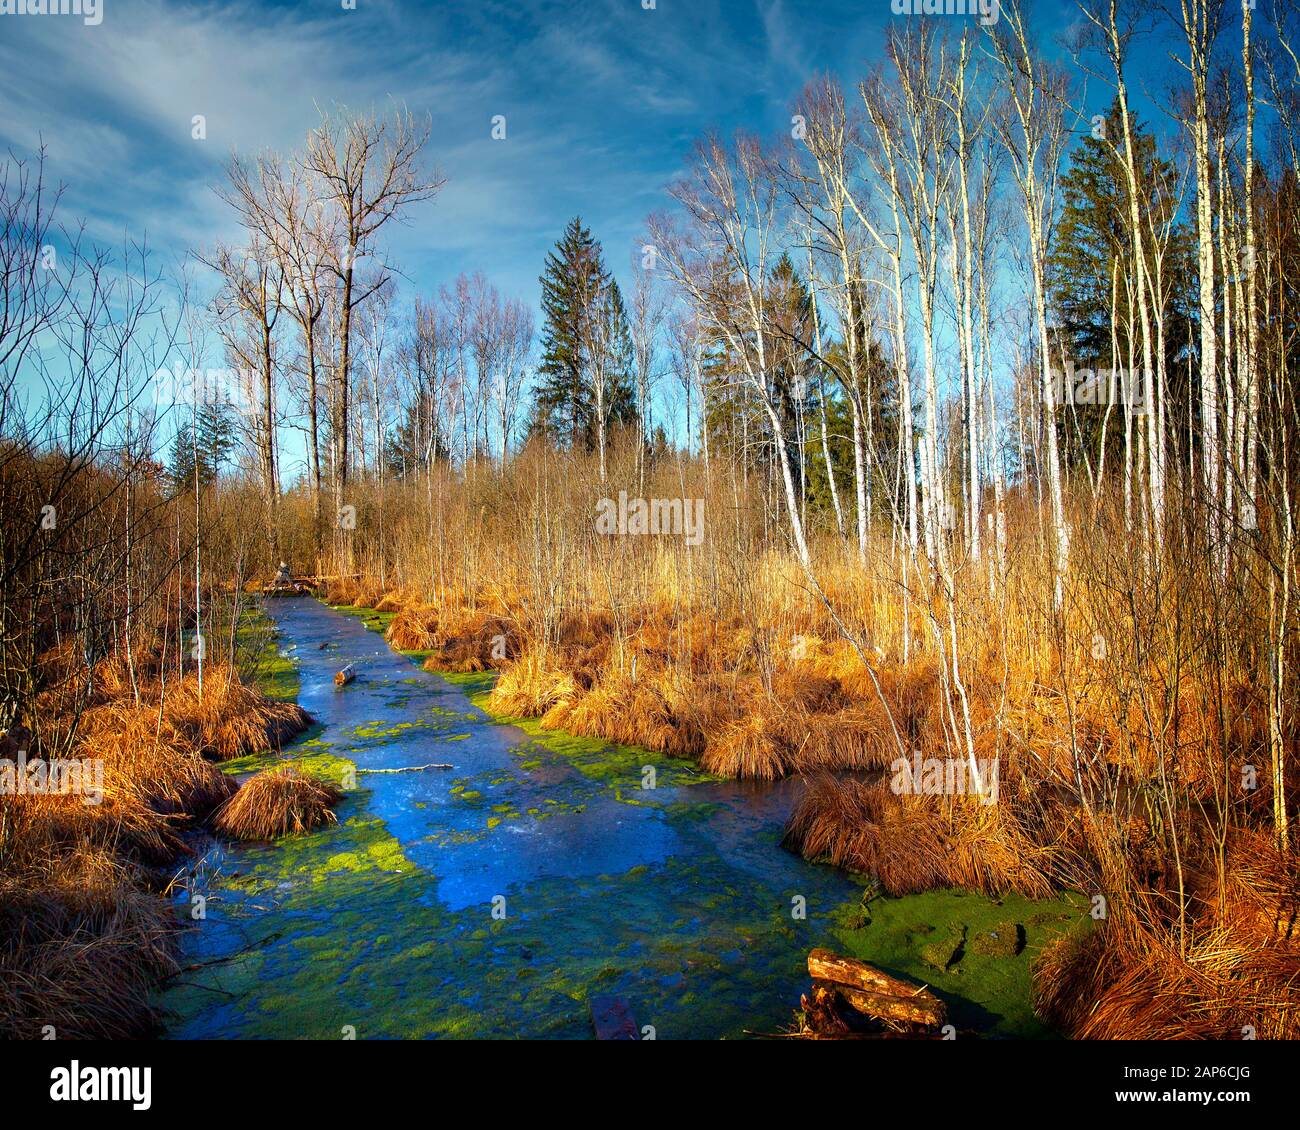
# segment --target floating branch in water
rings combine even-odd
[[[455,767],[451,764],[445,763],[432,763],[424,765],[394,768],[371,769],[357,768],[356,773],[397,773],[421,771],[432,769],[451,769]]]
[[[354,680],[356,676],[355,665],[349,664],[337,672],[334,678],[335,685],[339,687],[345,686]]]

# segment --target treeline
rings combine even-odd
[[[214,307],[230,364],[256,376],[242,424],[266,500],[269,560],[278,557],[274,502],[283,488],[280,433],[302,436],[316,515],[315,553],[350,553],[337,525],[351,475],[402,479],[440,459],[466,468],[505,462],[531,437],[605,456],[610,434],[627,427],[640,453],[671,435],[707,463],[719,453],[763,488],[805,562],[810,523],[865,547],[874,522],[885,521],[930,559],[959,525],[963,553],[995,570],[1006,553],[1005,496],[1014,487],[1041,492],[1052,525],[1054,566],[1063,585],[1069,566],[1068,497],[1122,492],[1126,524],[1163,541],[1169,491],[1197,497],[1217,552],[1280,508],[1291,477],[1277,468],[1295,353],[1295,70],[1287,11],[1280,5],[1260,36],[1253,11],[1210,2],[1158,15],[1121,3],[1087,5],[1070,46],[1078,67],[1059,68],[1037,46],[1023,5],[1007,5],[996,24],[918,18],[887,23],[884,62],[851,89],[818,78],[793,101],[789,137],[702,141],[687,178],[671,188],[675,211],[649,218],[644,241],[631,250],[632,297],[626,300],[592,232],[575,218],[544,264],[540,335],[529,310],[475,273],[401,311],[379,237],[384,222],[437,193],[438,177],[418,171],[426,132],[406,116],[328,118],[296,156],[232,163],[225,195],[246,226],[245,248],[202,254],[228,281]],[[1178,58],[1169,128],[1157,135],[1130,110],[1135,52],[1171,43]],[[321,185],[340,170],[371,187],[372,201],[343,207],[351,192]],[[1269,103],[1267,144],[1255,134],[1257,88]],[[1084,75],[1106,84],[1105,102],[1083,104]],[[271,264],[248,286],[246,261]]]

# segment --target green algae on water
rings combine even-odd
[[[1040,1035],[1045,1031],[1029,1009],[1028,965],[1046,938],[1078,921],[1084,912],[1068,899],[1035,903],[946,892],[861,903],[847,877],[779,850],[779,817],[754,819],[745,799],[683,760],[541,728],[535,720],[512,720],[525,737],[492,727],[486,697],[496,675],[443,673],[446,708],[428,704],[429,675],[393,680],[342,727],[320,726],[282,755],[245,759],[226,768],[239,773],[287,761],[338,782],[357,770],[345,753],[401,741],[468,741],[461,777],[366,778],[371,788],[350,790],[338,808],[339,826],[273,845],[229,845],[214,862],[207,918],[187,933],[187,970],[163,996],[177,1036],[324,1038],[521,1037],[591,1038],[589,999],[597,992],[626,998],[637,1024],[653,1026],[657,1037],[727,1038],[786,1026],[807,982],[807,951],[824,944],[932,986],[946,998],[958,1027],[991,1034]],[[481,867],[548,822],[613,811],[618,825],[654,828],[666,850],[611,860],[599,874],[541,872],[500,888],[506,915],[498,919],[481,886],[449,899],[466,859]],[[944,944],[954,931],[959,940],[937,969],[925,964],[921,947]],[[1011,956],[1004,954],[1007,921],[1026,932]],[[365,610],[345,610],[374,631],[384,621]],[[395,796],[403,805],[391,828],[377,813],[393,814]],[[501,750],[497,760],[472,761],[485,748]],[[656,788],[644,788],[646,765],[653,767]],[[806,915],[792,916],[794,899],[806,900]]]
[[[886,896],[846,904],[836,912],[837,924],[832,930],[840,952],[869,962],[889,973],[926,984],[948,1003],[950,1018],[957,1027],[987,1035],[1041,1038],[1053,1033],[1031,1010],[1032,962],[1044,944],[1065,931],[1090,929],[1087,900],[1074,892],[1036,901],[1012,893],[996,899],[978,893],[947,889],[894,898]]]
[[[235,638],[236,646],[241,657],[241,668],[246,674],[250,673],[254,684],[267,697],[282,701],[296,701],[300,691],[300,680],[297,663],[292,654],[283,649],[281,636],[272,620],[259,604],[242,611],[236,626]]]

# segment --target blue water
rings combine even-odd
[[[184,936],[182,963],[190,968],[162,996],[172,1037],[431,1037],[591,1037],[590,997],[624,997],[640,1030],[657,1038],[716,1038],[786,1026],[806,984],[806,952],[827,941],[833,913],[861,894],[841,872],[807,863],[778,844],[797,785],[724,782],[700,775],[689,761],[555,735],[532,736],[481,713],[458,687],[414,665],[358,620],[309,599],[269,601],[285,647],[297,658],[302,704],[319,724],[284,754],[326,777],[354,763],[357,784],[338,808],[339,826],[271,845],[205,844],[177,906],[188,916],[195,893],[207,902]],[[358,666],[357,681],[339,690],[332,676],[347,661]],[[432,763],[450,763],[454,768],[395,773],[365,773]]]

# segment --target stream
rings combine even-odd
[[[778,845],[798,784],[721,781],[702,774],[690,762],[594,740],[496,722],[472,703],[461,680],[424,671],[362,622],[310,598],[267,601],[285,649],[297,659],[302,704],[318,723],[283,752],[305,770],[342,783],[355,768],[355,784],[337,808],[338,825],[266,845],[206,841],[177,904],[193,928],[183,933],[182,972],[161,996],[171,1038],[592,1037],[591,997],[622,997],[643,1038],[721,1038],[786,1028],[808,982],[805,957],[815,945],[843,946],[861,929],[862,888],[841,871],[807,862]],[[887,958],[891,936],[906,956],[941,917],[967,920],[991,901],[956,891],[889,901],[897,930],[878,925],[871,944]],[[968,1005],[966,1019],[1034,1035],[1031,1012]],[[359,669],[356,682],[338,690],[332,676],[349,661]],[[281,760],[268,755],[229,767],[244,773]],[[431,763],[450,763],[454,768],[380,774]],[[1027,980],[1013,984],[1012,998],[1027,997]]]

